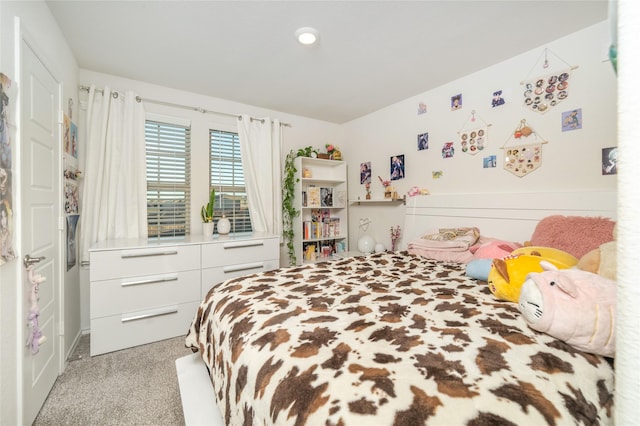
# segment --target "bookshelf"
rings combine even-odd
[[[346,252],[348,248],[348,231],[347,164],[342,161],[303,157],[299,157],[294,160],[298,176],[298,180],[294,189],[296,196],[295,200],[296,208],[300,210],[300,215],[294,219],[294,243],[296,260],[298,264],[330,260],[335,253]]]

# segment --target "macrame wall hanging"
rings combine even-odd
[[[541,113],[545,113],[568,97],[571,83],[571,71],[579,67],[572,66],[547,48],[545,48],[542,54],[538,59],[530,71],[525,80],[520,83],[523,85],[523,101],[526,108]],[[549,54],[553,55],[558,61],[554,67],[550,67]],[[531,76],[535,73],[538,76]],[[553,69],[557,71],[550,71]]]
[[[474,155],[486,148],[488,143],[488,127],[491,126],[479,118],[476,118],[476,112],[474,109],[471,114],[460,130],[458,131],[459,139],[461,146],[461,151],[469,154]]]
[[[544,140],[527,124],[526,119],[522,119],[518,127],[509,136],[501,148],[504,151],[503,156],[504,159],[503,168],[508,171],[519,177],[526,176],[541,166],[542,154],[542,145],[548,142]],[[525,140],[530,143],[515,145],[510,145],[511,142],[520,142]]]

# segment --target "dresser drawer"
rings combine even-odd
[[[200,269],[200,245],[181,245],[179,246],[169,246],[114,250],[99,250],[90,252],[90,280],[94,281],[110,279],[126,276],[135,276]]]
[[[199,302],[191,302],[180,304],[170,305],[147,310],[99,318],[91,320],[90,356],[91,356],[166,339],[186,334],[197,310]]]
[[[279,238],[257,238],[259,239],[237,240],[232,240],[202,245],[202,268],[207,268],[255,262],[261,260],[279,258]]]
[[[148,275],[91,282],[90,315],[92,319],[122,313],[137,311],[166,305],[197,301],[200,297],[200,270],[194,270],[160,274]]]
[[[202,290],[201,298],[204,299],[209,290],[216,285],[228,279],[274,269],[279,268],[279,259],[271,259],[245,263],[215,268],[207,268],[202,270],[201,280]]]

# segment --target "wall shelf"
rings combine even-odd
[[[349,203],[353,205],[370,204],[401,204],[406,205],[406,195],[401,198],[397,198],[393,199],[389,198],[362,199],[349,200]]]

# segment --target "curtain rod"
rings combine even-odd
[[[168,102],[145,98],[139,97],[141,96],[136,96],[137,102],[146,102],[166,106],[178,108],[195,111],[199,112],[203,114],[207,113],[243,119],[241,115],[208,110],[198,107],[189,106]],[[260,118],[250,117],[250,121],[259,121],[263,124],[265,120]],[[84,91],[89,92],[90,87],[81,85],[79,88]],[[280,126],[288,127],[292,127],[292,125],[288,123],[281,122]],[[104,93],[104,89],[96,89],[96,91],[102,94]],[[114,91],[114,98],[118,96],[117,91]]]

